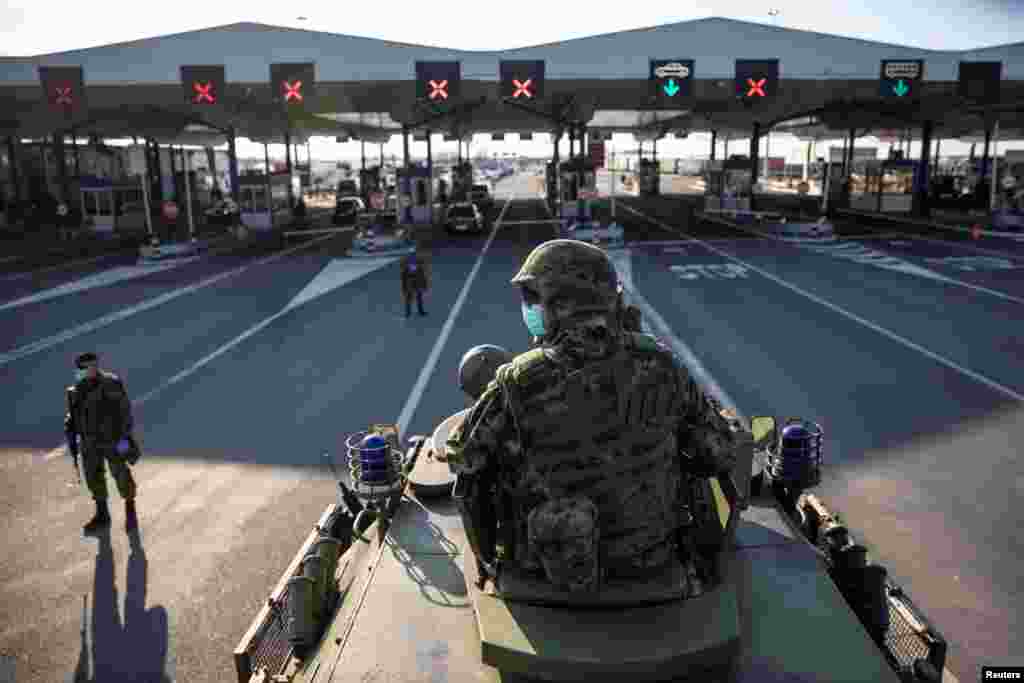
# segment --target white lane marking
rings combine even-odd
[[[1001,270],[1009,270],[1021,268],[1021,266],[1004,257],[980,256],[950,256],[946,257],[931,257],[924,260],[935,266],[944,266],[967,272]]]
[[[884,220],[889,220],[895,222],[969,234],[974,233],[973,229],[939,222],[931,222],[882,214],[875,212],[863,212],[845,209],[840,209],[836,212],[855,218],[864,216]],[[1024,236],[1017,232],[985,230],[978,230],[979,235],[992,237],[1005,238],[1019,242],[1024,240]],[[979,216],[978,223],[983,222]],[[968,222],[975,219],[967,218]]]
[[[400,438],[404,438],[409,423],[421,399],[427,383],[434,370],[439,357],[454,326],[454,322],[466,299],[469,291],[482,265],[484,258],[498,231],[501,227],[503,218],[515,194],[509,197],[496,220],[489,237],[482,249],[455,302],[405,404],[402,409],[397,420],[398,431]]]
[[[264,329],[287,313],[310,301],[392,263],[398,260],[398,256],[388,259],[378,259],[356,263],[352,263],[350,259],[336,259],[327,265],[302,292],[290,301],[283,309],[252,326],[195,363],[162,382],[158,386],[136,399],[131,400],[133,407],[141,406],[171,386],[185,379],[213,361]],[[44,457],[45,461],[66,454],[66,445],[61,445],[51,449]]]
[[[727,221],[706,216],[705,220],[717,222],[783,243],[790,244],[802,249],[806,249],[889,270],[958,286],[983,293],[1015,303],[1024,304],[1024,299],[996,290],[950,277],[877,250],[856,242],[830,240],[826,243],[813,243],[809,241],[776,238],[772,235],[741,225],[735,225]],[[629,207],[625,207],[631,211],[636,211]]]
[[[0,311],[40,302],[95,288],[102,287],[126,280],[141,277],[171,269],[198,260],[199,257],[190,257],[173,261],[131,266],[121,266],[110,269],[27,296],[0,305]]]
[[[640,309],[642,329],[649,334],[653,334],[664,341],[677,355],[700,386],[718,400],[722,405],[735,413],[744,423],[748,422],[733,400],[711,375],[688,346],[676,336],[668,324],[638,290],[634,286],[632,272],[632,250],[627,249],[615,252],[609,252],[609,256],[615,265],[626,296],[627,303],[631,303]]]
[[[83,265],[118,256],[119,252],[110,252],[101,255],[62,263],[43,268],[5,276],[0,281],[10,281],[22,279],[26,279],[57,270],[69,268],[79,265]]]
[[[747,268],[790,290],[878,333],[951,369],[975,380],[1002,394],[1015,400],[1024,402],[1024,396],[1010,388],[983,375],[942,356],[934,352],[820,297],[786,281],[781,278],[758,267],[750,264],[731,254],[695,238],[696,242],[702,243],[708,249],[721,256]],[[629,207],[624,208],[669,230],[673,229],[659,221]]]
[[[119,310],[46,338],[33,342],[0,355],[0,367],[42,351],[49,349],[85,334],[98,330],[135,315],[160,306],[180,297],[203,289],[240,274],[254,267],[272,262],[325,240],[333,236],[325,236],[288,249],[187,286],[163,294],[130,307]]]
[[[960,242],[952,242],[938,239],[922,237],[914,235],[900,235],[901,238],[908,240],[926,242],[954,248],[962,249],[980,254],[998,257],[1010,257],[1015,258],[1018,256],[1014,253],[993,249],[989,249],[966,243]]]
[[[563,221],[556,219],[536,219],[532,220],[524,220],[508,221],[501,224],[505,226],[515,226],[537,224],[559,224]],[[511,201],[510,197],[507,201]]]

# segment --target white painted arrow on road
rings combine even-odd
[[[141,265],[117,267],[18,299],[0,305],[0,311],[40,302],[100,287],[108,286],[126,280],[136,278],[175,268],[198,259],[198,256],[174,261]]]

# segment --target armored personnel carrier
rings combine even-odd
[[[466,514],[464,486],[442,460],[446,439],[469,410],[442,419],[433,434],[402,438],[395,425],[373,425],[348,437],[348,476],[339,477],[339,499],[327,505],[295,556],[234,652],[238,683],[334,683],[344,681],[687,681],[712,683],[940,681],[947,643],[880,566],[871,564],[840,519],[807,490],[820,480],[824,435],[814,422],[757,417],[749,426],[730,420],[741,444],[734,476],[688,477],[681,526],[669,560],[635,576],[573,559],[574,553],[594,542],[585,526],[577,543],[557,548],[565,581],[555,581],[546,564],[533,573],[501,560],[514,552],[500,513],[488,524],[466,523],[480,514]],[[489,368],[502,361],[501,350],[483,346]],[[487,384],[477,380],[462,385],[473,396]],[[495,554],[479,558],[473,549],[495,547]]]

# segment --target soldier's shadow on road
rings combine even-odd
[[[74,683],[172,683],[165,672],[169,636],[167,611],[162,605],[146,609],[148,563],[138,531],[129,534],[131,548],[128,560],[123,622],[118,604],[114,553],[109,531],[97,535],[98,547],[92,595],[91,621],[86,618],[87,605],[83,604],[80,654],[73,679]]]

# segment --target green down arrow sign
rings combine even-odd
[[[679,92],[680,88],[673,79],[669,79],[668,83],[663,86],[663,90],[668,96],[673,97]]]
[[[894,87],[894,91],[897,96],[902,97],[908,93],[910,89],[901,78]]]

